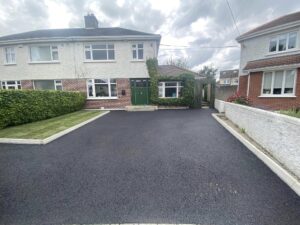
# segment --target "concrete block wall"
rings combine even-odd
[[[241,128],[243,128],[247,134],[264,148],[275,158],[284,165],[300,179],[300,119],[295,118],[280,114],[247,106],[217,100],[216,103],[217,109],[225,111],[225,116],[235,124]],[[224,109],[222,109],[222,105],[224,105]]]

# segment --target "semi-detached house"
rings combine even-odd
[[[248,96],[253,102],[254,106],[267,109],[276,110],[283,109],[300,108],[300,12],[296,12],[279,18],[262,25],[241,35],[237,39],[241,46],[240,66],[239,77],[239,92],[244,95]]]
[[[99,28],[97,19],[93,14],[85,16],[85,28],[54,29],[40,30],[16,34],[0,37],[0,46],[2,54],[0,54],[0,80],[2,89],[47,89],[85,92],[87,96],[86,108],[123,108],[128,105],[135,104],[148,104],[148,93],[142,91],[136,91],[133,97],[131,93],[132,88],[147,86],[149,77],[146,65],[146,59],[157,57],[161,37],[160,35],[141,32],[122,28]]]

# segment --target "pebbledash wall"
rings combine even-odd
[[[254,107],[271,110],[289,109],[294,108],[299,108],[300,106],[300,68],[297,69],[296,87],[296,91],[295,93],[296,97],[260,97],[261,93],[262,84],[263,72],[251,72],[250,74],[250,81],[248,97],[250,98],[252,102]],[[239,91],[243,96],[247,96],[248,82],[248,77],[249,75],[239,76]]]
[[[300,119],[295,118],[268,111],[223,101],[215,99],[215,108],[220,112],[224,112],[226,117],[239,127],[245,129],[245,132],[265,149],[275,158],[285,166],[300,179],[300,132]]]

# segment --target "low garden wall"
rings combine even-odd
[[[225,112],[225,116],[240,128],[245,130],[246,134],[258,143],[265,149],[275,158],[284,165],[300,179],[300,119],[295,118],[284,115],[247,106],[216,100],[215,103],[215,108],[220,112]]]

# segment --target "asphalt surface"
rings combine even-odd
[[[113,112],[45,146],[27,145],[12,145],[0,144],[0,224],[10,225],[25,224],[117,223],[190,223],[223,225],[228,224],[246,225],[250,224],[261,225],[300,225],[300,198],[257,158],[211,117],[212,110],[174,110],[172,111],[140,112]]]

